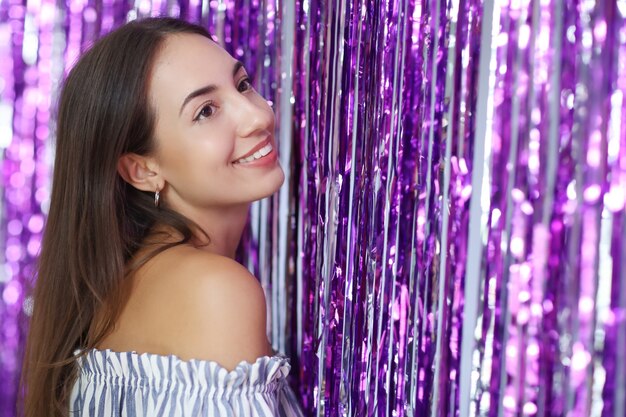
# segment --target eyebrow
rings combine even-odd
[[[200,88],[191,92],[184,100],[182,104],[179,112],[179,116],[181,115],[185,106],[192,100],[197,97],[211,93],[218,89],[217,85],[212,84]],[[233,79],[239,71],[243,66],[243,63],[239,61],[235,61],[232,73]]]

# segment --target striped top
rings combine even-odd
[[[185,361],[173,355],[159,355],[155,354],[92,349],[83,357],[78,358],[79,373],[70,396],[70,416],[95,417],[121,416],[128,417],[150,416],[255,417],[302,417],[303,415],[298,402],[286,379],[290,369],[289,359],[281,355],[260,357],[253,364],[243,361],[233,370],[229,371],[213,361],[197,360]]]

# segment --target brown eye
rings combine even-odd
[[[249,78],[246,78],[242,80],[238,86],[238,90],[239,92],[243,92],[249,90],[253,88],[251,82]]]
[[[210,118],[214,113],[214,107],[212,103],[207,103],[207,104],[203,106],[200,110],[198,114],[194,119],[194,121],[198,121],[204,119]]]

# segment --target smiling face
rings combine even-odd
[[[222,208],[249,203],[273,194],[284,181],[284,174],[277,159],[277,150],[274,136],[275,120],[273,111],[264,98],[254,90],[243,66],[218,45],[209,39],[193,34],[179,34],[169,36],[155,59],[148,90],[150,101],[155,111],[156,160],[165,185],[160,195],[168,205],[177,211],[189,213],[208,208]]]

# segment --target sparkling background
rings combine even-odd
[[[32,278],[48,205],[54,133],[53,117],[59,82],[90,42],[126,21],[148,15],[176,15],[205,25],[254,77],[257,89],[272,103],[276,112],[281,161],[288,178],[277,196],[255,204],[242,248],[242,261],[262,279],[270,308],[268,331],[275,348],[292,356],[293,381],[310,416],[626,416],[626,122],[626,0],[380,0],[293,1],[231,0],[162,1],[76,0],[0,0],[0,145],[2,149],[0,287],[0,415],[13,415],[20,361],[31,303],[23,291]]]

